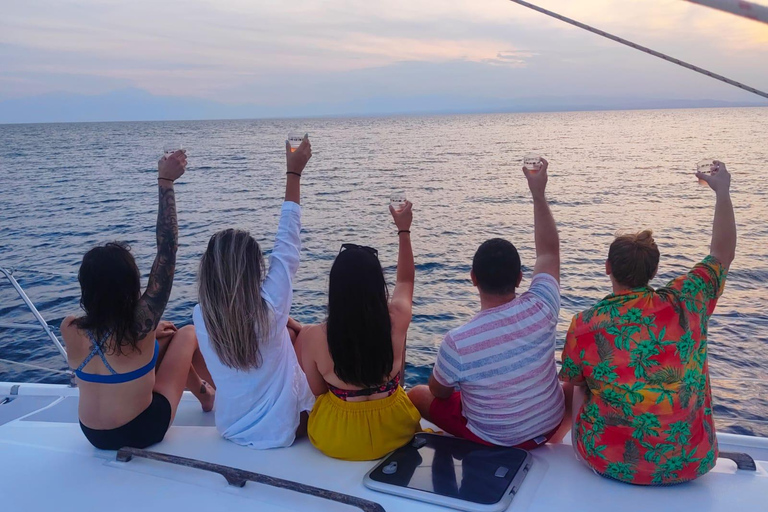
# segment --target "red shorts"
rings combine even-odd
[[[497,446],[482,439],[467,428],[467,421],[462,412],[461,396],[460,392],[454,392],[448,399],[434,399],[430,407],[429,413],[431,422],[449,434],[488,446]],[[559,426],[550,432],[537,437],[536,440],[530,440],[514,446],[516,448],[531,450],[539,446],[544,444],[551,439],[559,428]]]

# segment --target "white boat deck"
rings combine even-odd
[[[250,482],[242,488],[232,487],[219,474],[143,459],[122,463],[115,461],[115,452],[96,450],[84,439],[77,421],[77,389],[50,385],[0,383],[0,403],[6,396],[14,399],[0,406],[0,509],[7,511],[143,511],[353,511],[354,507]],[[637,487],[601,478],[577,461],[569,444],[548,445],[533,451],[534,465],[509,509],[513,511],[602,510],[642,511],[655,510],[735,511],[748,510],[768,510],[768,439],[719,433],[721,451],[748,452],[757,462],[757,472],[740,471],[730,460],[720,459],[714,471],[691,483],[670,487]],[[387,511],[433,512],[447,509],[368,490],[361,481],[374,462],[344,462],[324,457],[304,438],[290,448],[258,451],[236,445],[221,438],[213,425],[213,414],[203,414],[193,396],[185,394],[174,423],[163,442],[148,450],[211,462],[311,485],[377,502]]]

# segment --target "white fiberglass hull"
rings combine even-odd
[[[213,511],[352,511],[350,506],[251,482],[240,488],[230,486],[219,474],[138,458],[127,463],[115,462],[115,452],[95,450],[84,438],[77,421],[77,389],[54,385],[0,383],[0,403],[5,396],[13,399],[0,406],[0,502],[6,511],[124,511],[128,512]],[[757,472],[741,471],[729,460],[720,459],[714,471],[691,483],[672,487],[636,487],[600,478],[576,460],[569,444],[548,445],[533,451],[534,464],[509,510],[516,511],[552,511],[556,510],[625,511],[672,510],[720,511],[765,510],[768,505],[768,439],[719,433],[720,448],[724,451],[749,453],[757,462]],[[220,464],[327,489],[377,502],[387,511],[445,511],[440,507],[383,494],[364,488],[363,477],[375,462],[344,462],[324,457],[305,439],[286,449],[259,451],[238,446],[221,438],[214,427],[212,414],[203,414],[196,400],[186,393],[177,416],[164,441],[149,450]]]

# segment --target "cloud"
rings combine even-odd
[[[487,59],[482,59],[481,62],[493,65],[516,67],[526,67],[528,60],[534,57],[538,54],[532,52],[512,50],[504,51],[498,52],[495,58]]]
[[[744,96],[689,73],[673,71],[670,65],[508,2],[468,0],[389,0],[380,4],[353,0],[261,0],[135,0],[131,3],[111,0],[38,0],[5,4],[0,22],[0,99],[57,91],[95,93],[133,86],[160,95],[197,97],[229,102],[284,101],[292,94],[306,94],[311,100],[332,102],[344,94],[360,94],[360,77],[377,77],[365,86],[371,93],[386,86],[407,95],[444,92],[463,94],[507,94],[527,88],[513,81],[521,72],[539,90],[558,95],[588,95],[597,91],[655,95],[664,89],[669,97],[711,95],[725,100]],[[768,67],[754,64],[768,61],[768,26],[676,0],[579,0],[540,0],[541,5],[759,87],[768,87]],[[472,63],[481,65],[482,72],[467,71]]]

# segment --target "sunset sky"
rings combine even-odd
[[[100,0],[9,0],[3,3],[0,21],[0,101],[53,93],[100,94],[133,87],[155,95],[198,98],[233,104],[337,104],[385,97],[516,98],[539,96],[568,97],[578,96],[649,97],[751,101],[759,98],[640,53],[503,0],[388,0],[379,3],[356,0],[135,0],[131,2]],[[540,0],[539,5],[762,89],[768,89],[768,26],[679,0]]]

